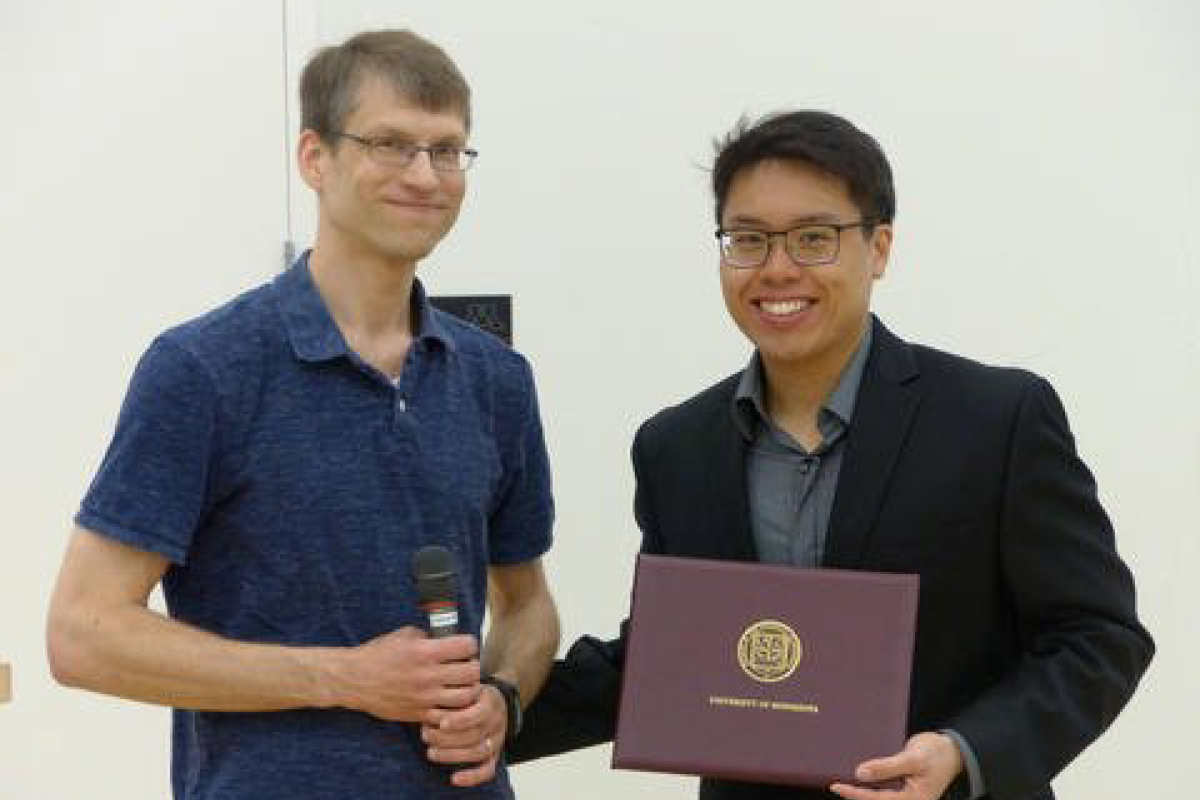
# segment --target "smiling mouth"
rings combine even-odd
[[[771,316],[784,316],[804,311],[813,306],[815,301],[808,299],[795,299],[793,300],[773,301],[761,300],[756,303],[760,310]]]
[[[442,210],[442,206],[434,203],[427,203],[416,201],[390,200],[384,200],[386,204],[393,207],[423,211],[437,211]]]

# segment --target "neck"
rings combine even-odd
[[[350,247],[319,235],[309,262],[314,281],[340,330],[348,340],[393,336],[397,334],[412,335],[411,300],[416,263],[390,260],[360,248]]]
[[[801,362],[775,360],[763,357],[765,399],[768,413],[778,425],[805,443],[810,443],[815,436],[818,442],[817,419],[821,406],[830,395],[861,342],[866,330],[865,325],[860,334],[841,348]]]

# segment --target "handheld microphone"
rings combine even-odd
[[[418,550],[413,558],[412,565],[419,605],[427,614],[431,638],[441,638],[458,633],[458,610],[456,564],[453,554],[445,547],[438,545],[429,545]]]
[[[419,604],[428,617],[430,637],[435,639],[455,635],[458,631],[458,610],[456,565],[454,555],[446,548],[439,545],[429,545],[418,550],[413,557],[412,568]],[[460,769],[472,766],[474,764],[439,764],[440,769],[448,775]]]

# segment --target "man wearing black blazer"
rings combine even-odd
[[[819,790],[702,778],[699,796],[705,800],[843,798],[851,800],[933,800],[940,797],[1047,800],[1052,778],[1108,726],[1129,698],[1153,654],[1153,642],[1136,617],[1132,577],[1119,556],[1091,474],[1077,454],[1060,399],[1046,381],[1026,371],[991,367],[899,339],[869,312],[871,287],[887,268],[895,204],[890,166],[875,140],[835,115],[802,110],[739,126],[721,145],[713,171],[723,294],[731,317],[756,347],[746,369],[646,421],[634,439],[635,511],[646,553],[919,574],[921,582],[907,742],[902,751],[861,764],[859,780],[899,779],[898,793],[842,784]],[[521,761],[609,740],[614,736],[625,630],[612,642],[584,636],[559,663],[525,716],[525,731],[509,746],[510,760]]]

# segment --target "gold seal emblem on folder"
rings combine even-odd
[[[792,674],[801,659],[803,651],[799,637],[787,624],[776,620],[761,620],[749,626],[740,637],[737,647],[738,662],[745,673],[754,680],[764,683],[774,683],[785,679]]]

